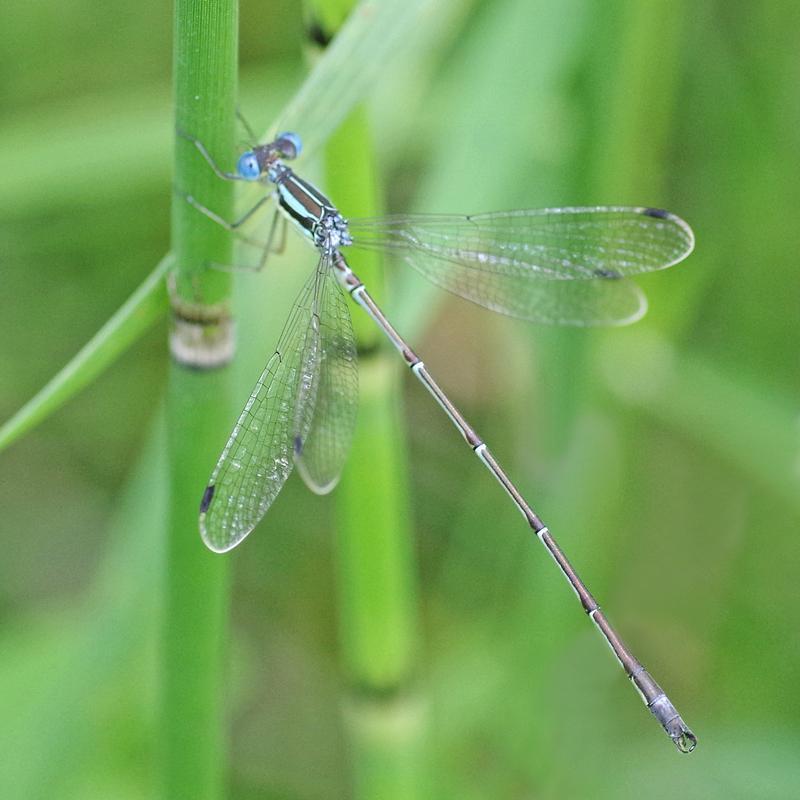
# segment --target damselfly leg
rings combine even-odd
[[[235,111],[237,119],[245,130],[249,138],[249,145],[254,146],[258,143],[258,137],[255,133],[254,130],[245,117],[240,107],[237,106]]]

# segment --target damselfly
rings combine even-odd
[[[318,251],[317,265],[294,304],[278,344],[244,408],[217,463],[201,500],[199,524],[204,542],[215,552],[225,552],[239,543],[265,515],[295,465],[310,489],[323,494],[335,487],[346,457],[355,423],[358,385],[354,336],[343,289],[372,318],[454,424],[478,458],[503,487],[563,573],[647,705],[681,751],[690,753],[697,741],[665,694],[620,639],[548,530],[482,440],[427,371],[423,361],[393,327],[350,266],[343,250],[379,248],[393,253],[437,285],[489,309],[527,320],[575,325],[622,324],[637,320],[645,311],[644,295],[628,278],[636,274],[666,268],[688,256],[695,241],[690,227],[674,214],[655,208],[603,207],[526,210],[465,216],[407,215],[348,221],[316,187],[296,175],[285,162],[299,155],[302,143],[295,133],[284,133],[268,144],[258,146],[240,156],[235,173],[221,171],[199,140],[193,143],[221,178],[264,183],[270,190],[238,222],[229,223],[191,197],[186,199],[197,209],[234,232],[270,199],[276,206],[263,259],[269,251],[280,214],[289,219]]]

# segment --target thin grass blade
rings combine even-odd
[[[367,0],[357,7],[315,66],[302,86],[279,116],[276,123],[267,134],[266,141],[271,141],[279,133],[287,130],[300,132],[303,138],[303,156],[317,152],[330,135],[344,120],[354,106],[368,94],[390,62],[398,63],[405,49],[415,42],[415,30],[424,25],[425,16],[433,13],[436,4],[430,0]]]
[[[111,364],[157,320],[165,313],[168,303],[163,281],[172,266],[172,256],[167,254],[128,299],[77,354],[29,401],[0,428],[0,451],[28,432],[62,406],[105,370]]]

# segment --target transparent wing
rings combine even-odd
[[[404,48],[415,41],[414,32],[436,5],[435,0],[366,0],[358,5],[317,63],[299,90],[278,117],[278,121],[268,132],[265,141],[271,141],[282,131],[296,131],[303,136],[303,156],[317,151],[348,114],[354,105],[367,95],[390,60],[399,61]]]
[[[448,262],[445,270],[436,258],[415,253],[407,253],[403,258],[412,267],[435,284],[457,295],[493,311],[539,323],[578,326],[628,324],[640,319],[647,310],[647,301],[641,289],[632,281],[620,278],[592,281],[538,280],[530,275],[491,274],[456,262]]]
[[[351,220],[350,227],[356,246],[396,251],[407,263],[437,285],[492,310],[534,321],[572,325],[623,324],[639,318],[647,308],[643,293],[626,277],[671,266],[686,257],[694,247],[694,236],[688,225],[676,216],[658,209],[614,207],[526,210],[466,216],[404,215],[372,220]]]
[[[321,292],[319,323],[319,345],[318,382],[313,418],[304,439],[296,439],[294,443],[295,463],[306,484],[314,491],[321,494],[331,491],[337,483],[351,443],[356,420],[358,396],[358,377],[356,348],[348,304],[331,269],[326,271]]]
[[[210,549],[219,552],[227,551],[240,542],[262,518],[278,494],[293,467],[293,446],[295,441],[306,437],[311,426],[318,385],[320,338],[318,319],[320,290],[329,267],[324,257],[305,285],[294,304],[276,349],[255,386],[222,452],[204,493],[200,508],[199,526],[203,540]]]

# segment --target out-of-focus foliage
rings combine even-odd
[[[428,70],[389,76],[373,107],[388,208],[467,212],[526,206],[609,203],[666,206],[692,222],[699,245],[688,263],[643,280],[652,308],[645,321],[627,330],[551,331],[503,320],[449,298],[434,307],[418,301],[433,296],[414,276],[390,274],[384,304],[541,512],[625,638],[666,689],[701,739],[696,754],[682,759],[652,722],[538,544],[424,392],[408,378],[404,384],[425,645],[416,692],[431,719],[430,762],[436,798],[613,797],[785,798],[800,786],[800,647],[794,615],[800,509],[797,333],[800,292],[797,157],[800,146],[799,60],[800,8],[787,4],[496,1],[455,4]],[[91,388],[0,457],[0,797],[150,798],[157,754],[155,660],[164,468],[157,423],[166,360],[163,328],[154,331]],[[67,3],[57,7],[12,2],[0,31],[0,268],[4,299],[0,325],[0,419],[8,417],[82,345],[168,249],[171,143],[169,10],[163,4]],[[293,479],[257,533],[237,552],[231,673],[231,798],[334,798],[351,796],[339,696],[331,499],[313,497]],[[294,3],[242,6],[242,108],[261,130],[302,77],[300,20]],[[241,394],[244,398],[283,323],[262,310],[285,307],[312,261],[302,247],[287,252],[288,273],[240,277]]]

